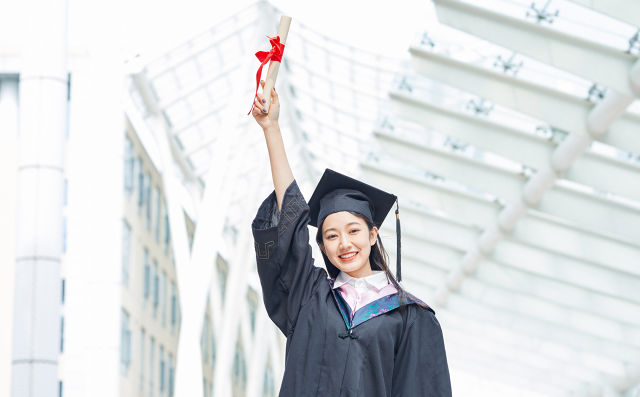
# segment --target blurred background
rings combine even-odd
[[[273,189],[263,136],[248,112],[255,87],[256,51],[267,50],[282,14],[293,18],[276,87],[282,102],[280,121],[294,175],[307,199],[327,166],[398,194],[403,225],[403,286],[434,307],[443,330],[455,396],[537,396],[639,397],[640,389],[640,2],[629,0],[444,0],[295,2],[291,0],[217,2],[212,0],[128,1],[30,0],[3,4],[0,19],[0,315],[0,397],[169,396],[277,396],[284,365],[284,338],[264,312],[249,224],[261,202]],[[395,237],[395,224],[391,220],[380,229],[385,243]],[[395,264],[395,244],[386,243]]]

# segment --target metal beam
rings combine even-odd
[[[558,145],[549,127],[547,136],[505,125],[493,119],[460,109],[456,109],[450,105],[438,104],[411,92],[395,90],[391,92],[393,108],[398,116],[418,123],[413,131],[402,126],[393,129],[394,135],[406,136],[408,140],[428,141],[429,132],[428,128],[434,129],[460,140],[461,145],[469,144],[535,169],[544,169],[549,164],[549,158]],[[640,174],[640,162],[635,163],[610,156],[606,156],[591,149],[587,149],[564,174],[564,178],[625,197],[640,201],[640,187],[627,182]],[[558,134],[560,139],[564,139],[565,134]],[[637,139],[640,143],[640,133],[636,133]],[[393,125],[395,119],[389,119],[389,123]]]
[[[423,46],[412,46],[410,50],[415,70],[427,77],[472,93],[495,102],[512,110],[543,120],[556,128],[572,133],[589,136],[588,125],[585,121],[595,105],[584,98],[569,94],[535,82],[529,81],[478,65],[468,63],[431,50]],[[636,118],[632,116],[627,118],[618,128],[613,128],[606,134],[598,137],[603,143],[611,144],[616,143],[621,150],[634,151],[640,148],[637,137],[639,125],[635,125]],[[409,87],[419,95],[425,84],[420,78],[407,76],[405,80]]]
[[[519,233],[500,242],[492,259],[541,276],[559,280],[574,285],[638,304],[640,304],[640,291],[637,287],[637,277],[625,271],[618,270],[615,263],[601,263],[593,261],[588,257],[577,257],[570,252],[564,252],[562,246],[552,247],[537,244],[536,239],[521,240],[518,236],[529,238],[525,234]],[[456,220],[449,215],[436,213],[436,211],[421,211],[414,213],[424,218],[402,217],[403,225],[416,222],[415,230],[423,238],[465,252],[473,247],[482,229],[467,222]],[[410,177],[402,173],[391,171],[387,163],[379,167],[367,166],[369,170],[365,175],[371,183],[393,191],[404,192],[402,199],[420,202],[422,196],[421,191],[428,197],[429,189],[420,179]],[[555,225],[550,224],[551,230],[532,230],[538,233],[553,233]],[[540,221],[550,221],[543,217]],[[382,231],[389,226],[383,225]],[[427,205],[437,201],[430,201]],[[418,249],[416,252],[425,252]],[[577,233],[572,239],[577,238]]]
[[[626,0],[569,0],[575,3],[620,20],[631,24],[637,27],[640,26],[640,3]]]
[[[391,170],[396,169],[398,174],[421,175],[417,178],[422,182],[428,179],[423,174],[430,173],[463,184],[479,193],[486,193],[503,200],[502,205],[521,202],[522,189],[528,178],[522,173],[487,164],[482,161],[441,148],[424,145],[412,141],[410,145],[397,134],[384,133],[377,131],[375,135],[383,145],[388,158],[382,160]],[[581,191],[559,180],[545,195],[537,207],[539,211],[571,222],[578,228],[594,231],[604,230],[600,237],[614,238],[626,244],[640,245],[640,237],[633,230],[640,230],[640,213],[636,205],[627,204],[604,196],[597,196],[592,193]],[[406,162],[401,166],[392,162],[393,158],[403,158]],[[607,223],[602,223],[602,214],[607,214]]]
[[[532,20],[523,19],[528,7],[522,3],[522,18],[517,18],[470,3],[454,0],[434,0],[439,20],[443,23],[489,41],[517,51],[547,64],[570,72],[615,90],[622,94],[630,96],[635,95],[630,83],[629,74],[632,66],[637,61],[637,57],[579,36],[563,32],[550,25],[536,23]]]

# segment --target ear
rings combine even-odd
[[[318,245],[323,254],[327,255],[326,254],[325,249],[324,250],[324,245],[320,243],[318,243]]]
[[[378,228],[375,226],[374,225],[370,231],[369,230],[370,240],[370,245],[372,246],[376,244],[378,233]]]

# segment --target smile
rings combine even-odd
[[[354,259],[357,254],[357,252],[350,252],[350,253],[339,255],[339,258],[344,262],[350,261]]]

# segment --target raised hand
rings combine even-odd
[[[274,88],[271,91],[271,103],[269,109],[265,109],[264,106],[265,100],[263,94],[265,93],[258,93],[254,101],[254,106],[252,112],[253,117],[256,121],[265,131],[273,126],[277,126],[278,122],[280,106],[278,96]],[[265,81],[261,79],[260,84],[264,90]]]

